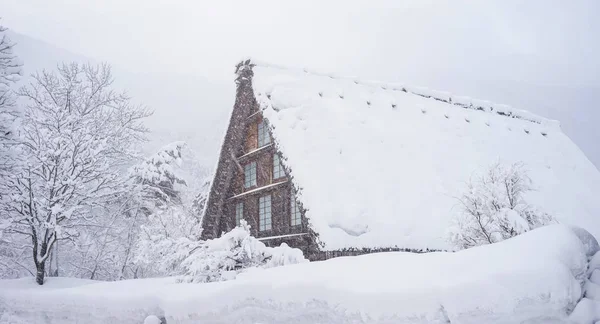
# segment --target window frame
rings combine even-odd
[[[244,203],[245,202],[241,201],[235,204],[235,215],[236,227],[240,226],[241,224],[241,220],[243,220],[244,207]]]
[[[272,230],[272,196],[270,193],[259,197],[259,201],[258,205],[259,209],[259,232],[262,232]]]
[[[251,188],[257,186],[257,163],[255,160],[244,165],[244,188],[246,189]]]
[[[295,193],[293,189],[289,192],[291,192],[290,197],[290,227],[294,227],[302,225],[302,212],[300,207],[297,201]]]
[[[285,169],[284,169],[282,164],[281,163],[281,158],[278,153],[274,153],[273,156],[273,180],[281,178],[285,176]]]
[[[257,147],[260,148],[265,146],[271,144],[271,136],[270,136],[268,127],[264,119],[259,123],[258,122],[257,131]]]

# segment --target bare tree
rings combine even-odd
[[[461,209],[459,214],[454,220],[454,225],[450,231],[450,241],[459,248],[467,248],[480,245],[495,243],[518,235],[535,228],[545,225],[554,221],[550,215],[540,211],[528,204],[525,200],[526,193],[533,190],[532,183],[522,163],[507,165],[496,163],[483,175],[478,177],[467,184],[467,190],[459,199]]]
[[[6,216],[4,231],[10,235],[20,235],[28,238],[36,272],[36,280],[39,285],[44,283],[46,264],[57,241],[75,242],[83,235],[88,235],[82,229],[108,226],[101,216],[111,202],[126,189],[122,172],[137,155],[137,148],[147,132],[142,120],[151,114],[145,108],[131,105],[128,96],[111,90],[112,78],[109,65],[96,66],[72,64],[59,66],[58,73],[43,72],[32,76],[34,82],[20,90],[20,95],[28,102],[24,109],[17,144],[13,149],[17,152],[16,167],[12,172],[3,174],[1,185],[0,213]]]

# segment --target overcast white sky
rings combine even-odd
[[[600,88],[600,0],[462,1],[405,0],[389,1],[254,1],[110,0],[96,1],[0,0],[0,14],[3,24],[17,32],[40,39],[77,53],[138,71],[181,73],[199,75],[216,80],[231,81],[234,64],[242,57],[251,56],[274,63],[301,66],[364,78],[404,82],[507,103],[561,120],[566,131],[599,166],[600,114],[592,97]],[[524,91],[535,92],[533,96],[522,95]]]
[[[0,0],[0,12],[6,25],[17,31],[52,43],[75,52],[145,69],[159,70],[194,71],[212,77],[227,75],[233,63],[243,56],[257,56],[267,61],[308,66],[336,71],[342,70],[386,79],[402,77],[394,67],[410,68],[400,63],[409,61],[416,72],[426,65],[442,68],[470,67],[474,63],[492,69],[491,62],[506,64],[507,56],[518,56],[541,60],[540,65],[556,64],[556,73],[545,73],[548,82],[560,82],[567,77],[569,83],[600,83],[598,56],[600,49],[598,40],[600,1],[560,1],[552,0],[506,1],[443,1],[421,0],[389,1],[255,1],[108,0],[94,1]]]

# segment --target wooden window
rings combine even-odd
[[[263,146],[267,145],[271,143],[271,139],[269,133],[268,128],[264,119],[258,124],[258,146],[259,148]]]
[[[271,230],[272,226],[271,203],[271,194],[259,197],[259,231]]]
[[[240,202],[236,204],[235,213],[236,222],[236,226],[240,226],[241,222],[241,221],[243,218],[243,212],[244,206],[243,202]]]
[[[248,127],[246,135],[245,152],[249,152],[254,150],[257,149],[257,123],[250,123]]]
[[[291,206],[290,210],[291,214],[291,218],[290,222],[291,226],[296,226],[301,225],[301,211],[297,203],[294,191],[292,189],[291,194]]]
[[[285,174],[284,169],[281,163],[280,159],[279,154],[275,153],[273,156],[273,179],[277,179],[283,177]]]
[[[249,188],[257,185],[257,164],[254,160],[254,162],[249,163],[244,166],[244,186],[245,188]]]

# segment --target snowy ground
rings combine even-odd
[[[585,301],[592,306],[583,310],[577,322],[570,321],[568,315],[582,298],[584,284],[589,285],[588,259],[598,250],[597,242],[583,231],[574,231],[564,226],[555,225],[533,231],[508,241],[455,253],[416,254],[395,252],[333,259],[328,261],[300,264],[264,270],[254,269],[238,276],[236,280],[206,284],[177,284],[174,278],[133,280],[106,283],[53,277],[44,287],[36,287],[32,279],[0,280],[0,323],[116,323],[141,324],[148,315],[164,316],[168,323],[542,323],[583,323],[594,314],[594,301]],[[600,262],[591,262],[596,267]]]

